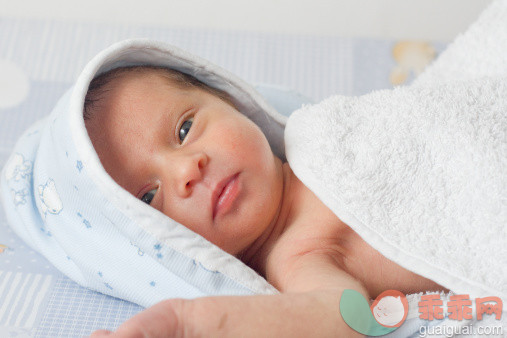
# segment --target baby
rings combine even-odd
[[[160,67],[137,66],[112,70],[94,79],[86,96],[84,117],[88,133],[105,169],[114,180],[133,195],[237,257],[261,274],[282,293],[274,296],[209,297],[192,300],[171,300],[158,304],[125,323],[117,332],[123,336],[134,336],[141,333],[154,336],[211,334],[235,336],[260,330],[268,335],[301,336],[351,336],[357,333],[350,329],[340,316],[339,308],[340,296],[344,289],[355,289],[369,299],[388,289],[395,289],[407,294],[423,291],[440,291],[444,288],[401,267],[383,256],[364,241],[321,202],[294,174],[289,165],[274,155],[266,138],[258,126],[238,111],[226,93],[208,86],[188,75]],[[109,332],[96,332],[96,337]]]

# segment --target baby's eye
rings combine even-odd
[[[156,192],[157,192],[158,188],[154,188],[156,189],[153,189],[144,194],[141,198],[142,201],[149,205],[152,201],[155,196]]]
[[[180,142],[183,142],[188,133],[193,122],[193,117],[184,121],[181,126],[179,130],[179,135],[178,135]]]

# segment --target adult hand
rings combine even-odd
[[[161,337],[179,337],[184,336],[184,327],[181,323],[185,300],[175,299],[171,299],[158,303],[134,316],[121,325],[115,332],[104,330],[95,331],[89,338],[100,338],[104,337],[113,338],[127,338],[150,337],[154,338]]]
[[[361,284],[342,270],[335,266],[336,262],[323,254],[319,253],[312,255],[304,255],[293,261],[296,267],[286,264],[286,287],[281,287],[284,293],[273,295],[227,296],[202,297],[190,300],[174,299],[163,301],[134,316],[123,324],[114,332],[96,331],[91,338],[110,337],[132,338],[142,337],[236,337],[256,337],[260,335],[274,337],[328,337],[332,336],[355,337],[363,336],[350,328],[344,321],[340,314],[340,299],[344,289],[358,290],[367,300],[368,294]]]
[[[192,300],[174,299],[161,302],[136,315],[124,323],[114,332],[103,330],[97,331],[92,334],[92,338],[112,337],[116,338],[163,337],[253,337],[265,336],[276,337],[328,337],[333,336],[356,337],[362,336],[350,328],[343,320],[339,311],[339,305],[341,290],[317,290],[312,292],[300,293],[290,293],[273,295],[235,296],[223,296],[199,298]]]

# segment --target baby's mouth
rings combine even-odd
[[[239,173],[235,174],[227,177],[219,182],[215,188],[212,195],[213,221],[219,215],[226,213],[232,206],[239,192],[239,183],[238,179]]]

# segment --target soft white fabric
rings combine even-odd
[[[506,76],[507,72],[507,0],[495,0],[464,33],[459,35],[433,63],[420,75],[416,78],[412,86],[427,85],[438,83],[461,81],[486,77]]]
[[[350,226],[365,240],[385,256],[407,269],[433,280],[457,293],[468,294],[472,297],[497,296],[507,300],[507,189],[507,1],[497,1],[487,10],[468,32],[455,41],[436,63],[413,86],[375,92],[361,97],[334,96],[316,105],[304,107],[291,115],[285,129],[286,156],[296,175],[341,219]]]

